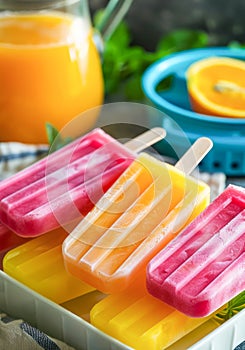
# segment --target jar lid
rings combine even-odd
[[[80,0],[0,0],[0,10],[39,10],[52,8],[65,7],[72,4],[76,3]]]

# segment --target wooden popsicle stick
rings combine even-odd
[[[194,143],[179,160],[175,165],[175,167],[179,170],[183,171],[187,175],[191,173],[198,165],[205,156],[213,146],[213,144],[212,140],[206,137],[199,137]]]
[[[132,139],[124,144],[128,149],[134,152],[139,152],[143,150],[161,140],[166,136],[166,132],[164,128],[159,127],[155,127],[147,131]]]

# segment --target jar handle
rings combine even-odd
[[[98,24],[97,23],[96,28],[99,32],[102,37],[103,41],[107,41],[113,33],[127,12],[130,7],[133,0],[110,0],[105,9],[102,17]]]

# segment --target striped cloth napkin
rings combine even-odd
[[[49,146],[47,145],[28,145],[16,142],[2,142],[0,145],[0,181],[19,171],[36,161],[42,157],[48,154]]]
[[[5,314],[0,312],[0,350],[64,350],[73,350],[75,349],[58,340],[50,337],[36,328],[31,326],[31,325],[20,319],[14,319]]]

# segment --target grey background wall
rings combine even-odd
[[[135,43],[141,45],[150,50],[154,49],[156,43],[161,36],[175,29],[203,29],[209,34],[210,40],[210,45],[225,45],[231,41],[236,40],[245,43],[245,0],[150,0],[134,0],[132,5],[126,17],[126,19],[132,32]],[[98,9],[103,7],[109,2],[105,0],[89,0],[92,13]]]

